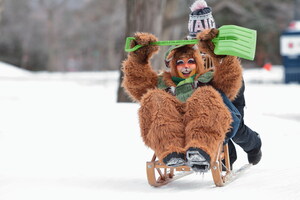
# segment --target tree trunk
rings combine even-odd
[[[133,36],[135,32],[148,32],[152,33],[159,38],[161,36],[162,28],[163,16],[162,14],[165,7],[166,0],[159,0],[161,1],[153,0],[127,0],[126,17],[126,37]],[[119,81],[118,95],[117,102],[131,102],[121,85],[123,74],[121,69]],[[124,52],[122,57],[122,61],[126,58],[126,53]],[[125,37],[124,40],[125,43]]]
[[[54,11],[51,9],[49,9],[47,13],[47,34],[48,44],[47,42],[48,48],[48,60],[47,67],[48,71],[57,71],[58,69],[57,63],[56,48],[56,36],[54,28]]]
[[[2,16],[2,12],[4,8],[3,4],[3,0],[0,0],[0,21],[1,23]]]
[[[295,0],[295,7],[294,8],[295,12],[294,16],[294,20],[300,20],[300,0]]]

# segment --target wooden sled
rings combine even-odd
[[[154,154],[151,161],[146,163],[147,176],[148,182],[151,186],[157,187],[168,184],[170,182],[192,173],[194,171],[188,166],[170,167],[165,165],[165,164],[157,159],[155,154]],[[210,168],[213,178],[215,185],[219,187],[224,186],[230,179],[232,172],[230,168],[230,162],[229,157],[228,144],[223,145],[222,142],[219,146],[216,158],[216,160],[211,162]],[[223,159],[225,160],[225,165],[221,164]],[[227,171],[222,171],[222,165],[226,170]]]

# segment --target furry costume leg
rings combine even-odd
[[[169,94],[164,91],[158,89],[154,89],[148,91],[141,100],[141,107],[139,111],[139,115],[140,125],[142,137],[146,145],[153,149],[160,160],[164,158],[169,154],[174,152],[181,153],[185,153],[184,148],[185,143],[184,126],[182,116],[182,103],[173,96]]]
[[[217,150],[218,146],[224,139],[226,134],[230,128],[230,125],[232,121],[231,115],[228,109],[224,103],[220,94],[220,93],[210,86],[204,86],[197,89],[191,97],[187,100],[186,104],[184,117],[184,121],[186,125],[185,131],[186,137],[186,151],[190,148],[199,148],[210,156],[210,160],[215,160]]]

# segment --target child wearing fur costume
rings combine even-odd
[[[218,29],[212,29],[201,32],[196,37],[202,41],[197,45],[190,45],[180,46],[173,49],[166,55],[166,59],[170,68],[170,72],[165,71],[160,75],[153,71],[150,62],[151,57],[158,51],[159,47],[154,45],[148,45],[152,42],[158,41],[154,35],[147,33],[136,33],[134,43],[144,45],[146,45],[136,51],[129,53],[128,57],[123,63],[123,70],[124,74],[123,85],[127,92],[134,100],[139,102],[141,106],[139,110],[139,118],[142,138],[146,145],[153,149],[158,158],[164,162],[167,166],[179,166],[187,163],[194,171],[208,171],[211,161],[215,160],[218,145],[224,141],[226,134],[231,129],[232,118],[231,114],[224,102],[221,94],[226,95],[231,101],[235,98],[242,84],[242,69],[238,60],[232,56],[218,56],[213,53],[214,47],[211,41],[218,33]],[[215,67],[214,74],[205,68],[199,50],[211,56]]]

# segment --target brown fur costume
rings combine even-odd
[[[211,41],[218,33],[217,29],[206,30],[198,34],[198,39],[202,40],[198,45],[200,51],[204,52],[210,55],[213,59],[215,70],[213,79],[210,85],[200,87],[184,102],[179,101],[176,97],[165,91],[157,88],[158,82],[158,74],[151,68],[150,59],[158,50],[158,46],[151,45],[147,45],[151,42],[158,41],[156,37],[148,33],[135,33],[135,43],[138,44],[146,45],[136,51],[129,53],[128,57],[123,63],[123,70],[124,74],[123,85],[129,95],[136,101],[140,102],[139,118],[142,138],[147,146],[154,150],[159,159],[163,159],[172,152],[185,153],[188,148],[193,147],[199,148],[203,150],[214,160],[217,152],[218,144],[223,141],[232,121],[230,112],[224,103],[220,94],[216,89],[221,90],[232,100],[236,97],[242,82],[242,71],[240,63],[236,57],[230,56],[216,56],[213,52],[214,47]],[[192,56],[196,62],[197,74],[201,75],[208,71],[204,68],[204,64],[199,51],[194,49],[189,46],[182,48],[175,49],[168,55],[173,57],[170,63],[171,72],[164,71],[163,79],[167,86],[176,86],[171,77],[177,76],[176,63],[176,59],[184,55]]]

